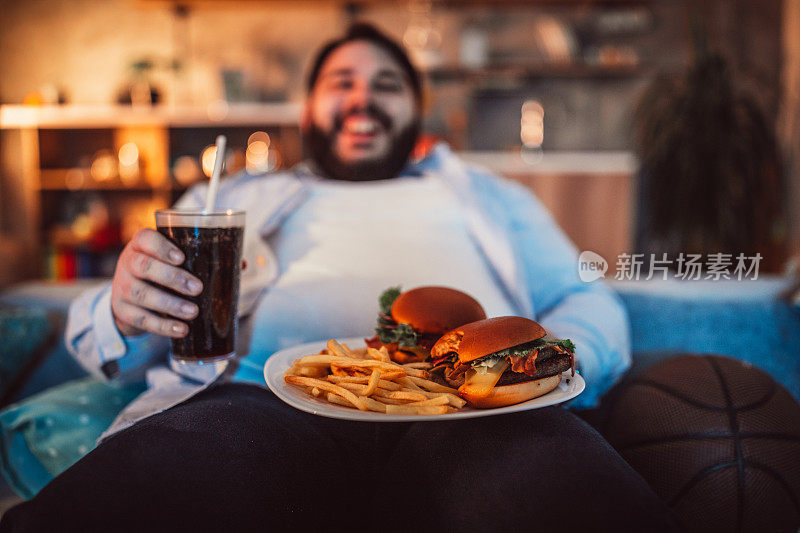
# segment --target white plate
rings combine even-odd
[[[400,422],[446,420],[496,415],[534,409],[562,403],[579,395],[585,389],[585,382],[579,374],[571,376],[569,371],[563,373],[561,382],[556,389],[547,394],[519,404],[491,409],[476,409],[465,407],[457,412],[440,415],[392,415],[368,411],[362,411],[332,404],[309,395],[284,381],[284,374],[297,358],[307,355],[316,354],[326,346],[326,340],[297,346],[279,351],[272,355],[265,364],[264,374],[267,385],[281,400],[298,409],[317,415],[348,420],[376,422]],[[338,340],[352,348],[364,346],[363,337]]]

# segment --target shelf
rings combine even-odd
[[[261,127],[273,125],[298,126],[302,105],[293,103],[259,104],[228,104],[220,102],[206,106],[164,106],[142,107],[115,105],[86,105],[40,106],[6,105],[0,106],[0,129],[38,128],[43,129],[84,129],[115,128],[123,126],[156,126],[178,128],[256,126]]]
[[[48,187],[41,187],[39,190],[43,192],[66,192],[70,193],[89,192],[129,193],[155,193],[170,192],[179,189],[158,189],[146,187],[111,187],[113,186],[106,187],[90,186],[88,187],[74,188],[50,186]]]
[[[519,66],[497,67],[478,69],[459,67],[443,67],[430,70],[427,74],[431,81],[438,82],[475,80],[480,81],[500,78],[507,79],[524,80],[550,78],[556,79],[573,78],[577,79],[594,78],[625,78],[639,76],[645,74],[645,68],[640,65],[611,67],[605,66],[573,65],[545,65],[541,66]]]
[[[142,178],[139,183],[129,186],[121,182],[116,177],[105,181],[96,181],[91,178],[89,169],[79,168],[73,169],[41,169],[38,189],[42,191],[62,191],[67,192],[90,191],[148,192],[161,193],[176,190],[181,190],[185,188],[171,185],[171,179],[163,179],[162,184],[156,185],[149,184]],[[72,187],[67,186],[69,173],[78,172],[83,175],[83,182]]]
[[[457,154],[466,161],[485,167],[502,174],[511,175],[530,174],[585,175],[589,176],[612,175],[634,175],[638,167],[636,156],[632,152],[622,151],[543,151],[539,160],[532,162],[526,162],[521,156],[519,151],[471,151]]]

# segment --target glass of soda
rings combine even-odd
[[[157,230],[177,246],[185,255],[183,267],[203,282],[202,292],[198,296],[177,295],[195,303],[199,309],[198,316],[188,322],[188,334],[182,338],[172,338],[172,359],[179,364],[197,365],[221,363],[234,356],[237,328],[237,314],[240,278],[242,266],[242,252],[245,217],[244,211],[224,210],[211,212],[168,209],[155,212]]]

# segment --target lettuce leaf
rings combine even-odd
[[[381,311],[384,315],[390,316],[392,304],[401,293],[401,286],[395,286],[387,289],[382,292],[379,298],[379,303]]]
[[[409,325],[404,323],[400,323],[395,327],[391,328],[379,326],[376,330],[382,343],[389,344],[395,342],[399,342],[399,348],[412,347],[417,346],[417,332]]]
[[[573,354],[576,346],[568,339],[547,339],[541,338],[539,339],[525,343],[489,354],[472,362],[471,366],[483,365],[488,364],[489,361],[508,357],[521,357],[526,356],[534,349],[540,349],[557,346]]]

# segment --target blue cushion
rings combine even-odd
[[[123,407],[144,391],[146,387],[144,383],[119,384],[102,381],[95,378],[85,378],[64,384],[10,406],[0,413],[0,442],[2,458],[2,471],[10,486],[25,498],[31,498],[54,477],[68,468],[94,447],[96,440],[111,424]]]
[[[616,284],[614,288],[618,291],[629,313],[634,361],[643,354],[658,352],[682,352],[722,354],[748,362],[767,372],[800,402],[800,310],[780,300],[777,295],[784,284],[781,280],[767,279],[759,282],[705,282]]]
[[[0,357],[0,395],[4,394],[6,390],[14,381],[19,373],[26,365],[35,352],[47,339],[52,329],[45,310],[37,307],[18,308],[14,307],[1,307],[0,312]]]

